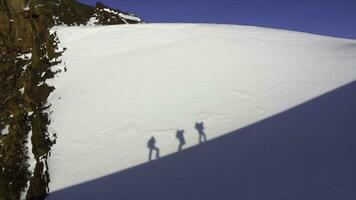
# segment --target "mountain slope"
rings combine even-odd
[[[194,127],[195,122],[204,122],[206,134],[209,140],[273,116],[356,80],[356,41],[287,31],[244,26],[183,24],[140,24],[142,25],[97,27],[59,27],[58,33],[64,47],[69,49],[62,55],[69,71],[51,83],[58,88],[50,99],[53,111],[51,128],[57,131],[58,139],[49,162],[52,178],[50,189],[54,191],[139,165],[148,161],[147,142],[151,136],[155,137],[162,157],[176,152],[179,144],[176,135],[176,129],[184,129],[187,143],[184,149],[198,144],[198,134]]]

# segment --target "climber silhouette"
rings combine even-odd
[[[206,135],[204,131],[204,126],[203,122],[197,123],[199,122],[196,122],[195,127],[197,130],[199,134],[199,144],[200,144],[207,141],[207,139]]]
[[[152,136],[149,140],[147,144],[147,145],[149,149],[149,161],[153,160],[152,159],[152,154],[154,149],[156,152],[156,159],[160,158],[159,157],[159,148],[157,148],[155,144],[156,144],[156,141],[154,137]]]
[[[181,151],[186,142],[184,136],[184,131],[183,129],[181,130],[177,130],[176,134],[176,138],[179,140],[179,144],[178,151]]]

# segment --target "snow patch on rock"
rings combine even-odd
[[[1,135],[8,135],[9,133],[9,125],[5,125],[4,129],[2,130]]]

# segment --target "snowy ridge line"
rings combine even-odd
[[[141,19],[131,14],[125,14],[121,12],[116,11],[108,8],[105,8],[101,10],[117,15],[122,18],[131,20],[141,22]]]
[[[249,25],[232,24],[216,23],[183,23],[179,22],[167,23],[161,22],[163,23],[157,22],[159,23],[149,23],[133,24],[130,26],[152,26],[150,25],[156,26],[160,25],[169,26],[173,26],[177,27],[182,26],[195,26],[202,27],[200,26],[219,27],[238,27],[241,29],[251,30],[266,31],[266,33],[271,32],[273,35],[273,33],[286,34],[297,34],[301,36],[310,37],[308,38],[313,37],[316,39],[324,40],[325,39],[333,39],[344,40],[345,42],[349,42],[352,44],[347,44],[352,46],[356,44],[356,39],[342,38],[333,36],[317,34],[315,33],[304,32],[296,30],[291,30],[279,28],[275,28],[259,26]],[[301,38],[294,37],[290,39],[293,40],[300,41],[303,39]]]

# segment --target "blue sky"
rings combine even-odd
[[[186,22],[209,23],[238,24],[259,26],[292,30],[326,35],[339,37],[356,39],[356,0],[101,0],[101,2],[109,6],[133,13],[139,16],[144,20],[148,22]],[[78,0],[81,2],[92,5],[95,5],[96,0]]]

